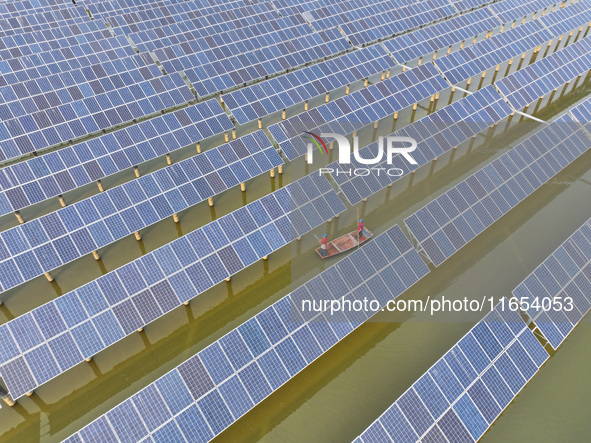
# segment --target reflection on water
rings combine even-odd
[[[21,399],[15,407],[0,409],[0,439],[4,441],[57,441],[71,434],[281,297],[333,263],[313,259],[316,240],[311,234],[271,255],[268,261],[254,264],[248,270],[198,296],[188,307],[182,306],[97,355],[90,363],[81,364],[37,390],[35,395]],[[404,314],[377,315],[222,434],[219,441],[347,441],[359,434],[470,328],[481,316],[439,315],[435,316]],[[587,153],[552,180],[408,292],[404,298],[446,297],[457,298],[507,295],[536,266],[591,215],[591,153]],[[280,187],[305,171],[304,161],[284,166],[284,176],[269,177],[267,173],[249,182],[245,194],[237,188],[216,197],[213,209],[204,202],[182,213],[179,225],[167,219],[143,231],[140,243],[130,236],[100,251],[101,261],[85,257],[54,272],[57,281],[51,285],[41,277],[6,294],[0,313],[2,323],[83,284]],[[581,400],[591,394],[591,385],[584,380],[589,361],[588,340],[591,329],[587,324],[580,326],[485,437],[489,441],[507,441],[510,436],[523,434],[523,439],[560,440],[566,426],[573,441],[589,433],[589,424],[580,418],[587,405]],[[501,135],[501,127],[493,140],[481,137],[379,193],[315,231],[316,235],[325,231],[333,238],[355,227],[357,211],[376,234],[397,223],[441,193],[513,146],[517,140],[536,128],[538,123],[514,123],[512,130]],[[536,115],[546,120],[583,97],[590,85],[584,85]],[[382,121],[376,131],[371,126],[358,133],[362,146],[394,129]],[[427,114],[433,107],[427,99],[415,112],[400,113],[396,129]],[[58,208],[51,202],[26,215],[29,219]],[[88,188],[69,198],[84,198],[97,191]],[[14,225],[15,219],[0,219],[2,229]],[[439,109],[449,102],[449,92],[439,98]],[[117,177],[107,187],[129,179]],[[559,413],[562,420],[547,420]],[[564,408],[552,408],[552,404],[565,404]]]

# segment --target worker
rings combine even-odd
[[[360,238],[363,232],[364,228],[364,220],[362,219],[360,219],[357,228],[358,234],[358,238]]]
[[[326,248],[328,240],[327,239],[327,234],[325,233],[319,241],[320,241],[321,246],[321,252],[324,257],[326,254]]]

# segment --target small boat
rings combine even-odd
[[[364,228],[359,239],[356,230],[346,234],[334,240],[327,243],[325,251],[320,247],[315,249],[319,256],[324,259],[340,254],[358,246],[359,244],[363,243],[373,236],[373,233],[366,228]]]

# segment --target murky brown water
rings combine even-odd
[[[0,440],[17,442],[58,441],[82,427],[284,295],[292,285],[297,286],[328,265],[311,259],[316,241],[310,233],[295,247],[286,247],[231,279],[198,296],[189,307],[180,307],[146,327],[144,333],[133,334],[97,355],[91,363],[83,363],[38,389],[33,397],[20,399],[16,407],[0,409]],[[482,315],[469,317],[454,315],[380,315],[357,330],[222,434],[218,441],[347,441],[357,436],[473,325]],[[580,225],[591,216],[591,153],[586,154],[469,244],[463,250],[404,294],[404,298],[505,296]],[[586,441],[591,426],[585,418],[591,386],[587,381],[587,368],[591,362],[588,339],[591,335],[589,324],[581,324],[483,438],[488,441]],[[41,277],[3,295],[0,317],[2,323],[148,252],[286,184],[293,166],[286,165],[284,177],[270,178],[267,174],[250,181],[245,196],[236,188],[218,197],[212,210],[204,202],[182,213],[179,226],[168,219],[143,231],[142,243],[129,237],[101,251],[102,264],[87,256],[53,273],[58,283],[51,285]],[[468,155],[461,148],[452,158],[444,157],[430,170],[427,165],[417,173],[411,186],[406,179],[351,209],[326,228],[331,236],[346,232],[354,226],[357,209],[376,234],[401,221],[426,203],[515,144],[515,140],[538,127],[533,123],[524,123],[482,147],[478,140]],[[546,120],[590,92],[590,84],[584,85],[536,115]],[[24,214],[27,219],[59,208],[53,201]],[[132,172],[105,181],[106,188],[131,179]],[[66,198],[79,199],[97,192],[94,188],[85,188]],[[359,133],[363,145],[375,135],[372,128]],[[381,123],[377,133],[381,135],[392,132],[390,126]],[[143,169],[143,173],[164,166],[154,161]],[[16,220],[3,218],[2,229],[15,224]],[[188,149],[174,156],[175,161],[193,153]],[[441,94],[439,108],[448,103],[449,95]],[[414,118],[424,116],[427,110],[419,108]],[[412,115],[400,115],[400,126]]]

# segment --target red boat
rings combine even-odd
[[[359,244],[363,243],[373,236],[372,232],[365,227],[359,237],[359,239],[356,230],[346,234],[332,241],[328,242],[325,251],[320,247],[315,249],[319,256],[324,259],[340,254],[358,246]]]

